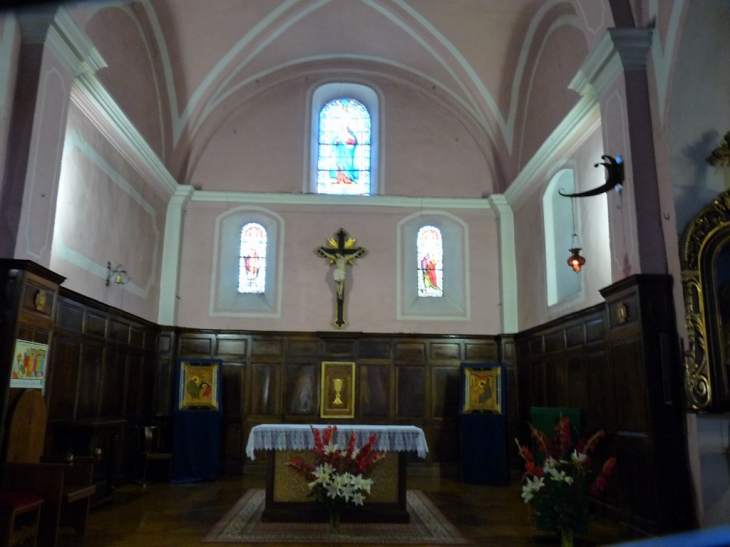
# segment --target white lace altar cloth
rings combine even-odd
[[[342,447],[346,447],[351,431],[355,431],[356,439],[356,446],[360,447],[367,443],[369,437],[373,432],[376,436],[375,450],[383,452],[416,452],[420,458],[425,458],[428,452],[428,448],[423,430],[415,426],[342,425],[337,425],[336,443]],[[246,453],[250,459],[255,460],[254,450],[310,450],[314,448],[314,439],[311,427],[323,430],[327,428],[327,424],[262,424],[252,428],[247,441]]]

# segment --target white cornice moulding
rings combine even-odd
[[[517,275],[515,244],[514,215],[511,207],[503,195],[495,194],[488,198],[494,211],[499,225],[499,233],[500,277],[502,324],[502,333],[507,334],[516,333],[519,327],[518,314],[518,298]]]
[[[540,176],[547,172],[560,155],[574,149],[590,136],[600,123],[600,104],[594,96],[583,96],[576,105],[546,140],[504,193],[504,198],[513,207],[533,186]]]
[[[577,74],[568,86],[583,95],[595,95],[600,97],[606,89],[620,74],[622,70],[640,70],[646,68],[647,60],[652,41],[652,29],[636,28],[610,28],[604,35],[588,56]]]
[[[333,206],[363,206],[417,208],[463,209],[490,209],[489,201],[485,198],[438,198],[394,196],[347,196],[316,194],[291,194],[257,193],[214,191],[196,191],[192,197],[192,201],[201,202],[234,203],[249,203],[291,205],[312,206],[324,205]]]
[[[178,188],[178,183],[159,158],[94,75],[86,73],[76,77],[71,93],[71,100],[78,106],[119,152],[149,184],[153,191],[167,202]]]
[[[57,9],[53,6],[30,12],[24,12],[18,15],[18,20],[21,31],[21,39],[24,44],[46,44],[75,76],[87,72],[94,72],[108,66],[92,42],[73,17],[67,8],[62,6]]]

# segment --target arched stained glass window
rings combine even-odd
[[[362,103],[350,98],[339,98],[326,103],[320,112],[319,121],[317,184],[317,193],[347,195],[371,195],[371,119],[367,109]]]
[[[239,265],[239,275],[238,292],[243,293],[265,293],[267,233],[264,227],[257,223],[248,223],[242,228],[240,244]]]
[[[433,226],[428,225],[420,228],[417,235],[417,244],[418,297],[443,297],[443,243],[441,231],[437,228]]]

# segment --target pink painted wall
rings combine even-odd
[[[6,152],[8,140],[15,88],[15,82],[17,70],[19,42],[19,30],[14,17],[3,13],[0,17],[0,165],[5,165]],[[0,195],[2,195],[4,177],[0,175]]]
[[[156,154],[164,161],[171,145],[171,131],[167,89],[163,70],[160,64],[158,49],[142,9],[134,3],[108,6],[94,14],[85,25],[84,30],[95,45],[108,66],[98,71],[97,77]]]
[[[519,331],[542,324],[567,314],[603,302],[599,290],[611,284],[610,252],[605,195],[588,198],[580,198],[576,207],[580,218],[576,225],[586,263],[580,274],[583,283],[581,294],[553,306],[547,306],[545,243],[543,223],[542,197],[554,173],[570,165],[574,168],[576,191],[581,191],[600,186],[605,180],[605,170],[592,167],[602,154],[602,140],[600,127],[570,155],[555,163],[555,167],[538,181],[529,193],[513,205],[514,211],[517,272],[519,319]],[[565,270],[573,276],[566,263]],[[565,261],[570,256],[566,248]]]
[[[53,248],[50,269],[66,277],[65,287],[148,320],[156,322],[159,301],[160,263],[162,253],[167,197],[155,193],[152,188],[74,105],[70,109],[59,189]],[[131,281],[124,286],[111,285],[106,287],[107,261],[114,267],[121,262],[131,277]]]
[[[223,329],[303,331],[331,331],[334,312],[335,290],[332,278],[332,267],[314,252],[316,248],[327,244],[327,240],[342,226],[357,243],[368,250],[368,255],[356,261],[356,265],[348,269],[346,301],[348,324],[345,331],[474,334],[496,334],[500,332],[499,287],[499,259],[497,251],[497,229],[493,214],[487,210],[449,210],[468,225],[470,263],[471,319],[465,320],[397,321],[397,223],[416,211],[411,208],[382,208],[370,206],[346,207],[286,205],[263,205],[284,219],[283,276],[281,318],[237,317],[209,317],[212,281],[216,217],[238,204],[191,202],[187,208],[180,275],[179,325],[184,327]]]
[[[308,141],[306,137],[310,123],[308,97],[315,84],[311,78],[301,78],[281,84],[254,98],[229,116],[190,163],[189,183],[198,189],[232,191],[301,193],[303,185],[308,193]],[[380,157],[382,166],[380,184],[386,195],[405,196],[478,198],[494,192],[493,166],[468,130],[438,103],[406,86],[398,86],[385,80],[372,78],[373,87],[382,93],[379,106],[382,112]]]

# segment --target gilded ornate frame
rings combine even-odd
[[[356,386],[355,362],[326,362],[321,363],[321,388],[320,397],[321,405],[320,418],[354,418],[355,414]]]
[[[699,212],[688,226],[681,243],[682,277],[688,345],[684,353],[685,379],[685,391],[689,410],[696,411],[725,412],[730,409],[730,356],[727,351],[722,319],[718,302],[717,258],[723,250],[730,250],[730,191],[726,191]]]

